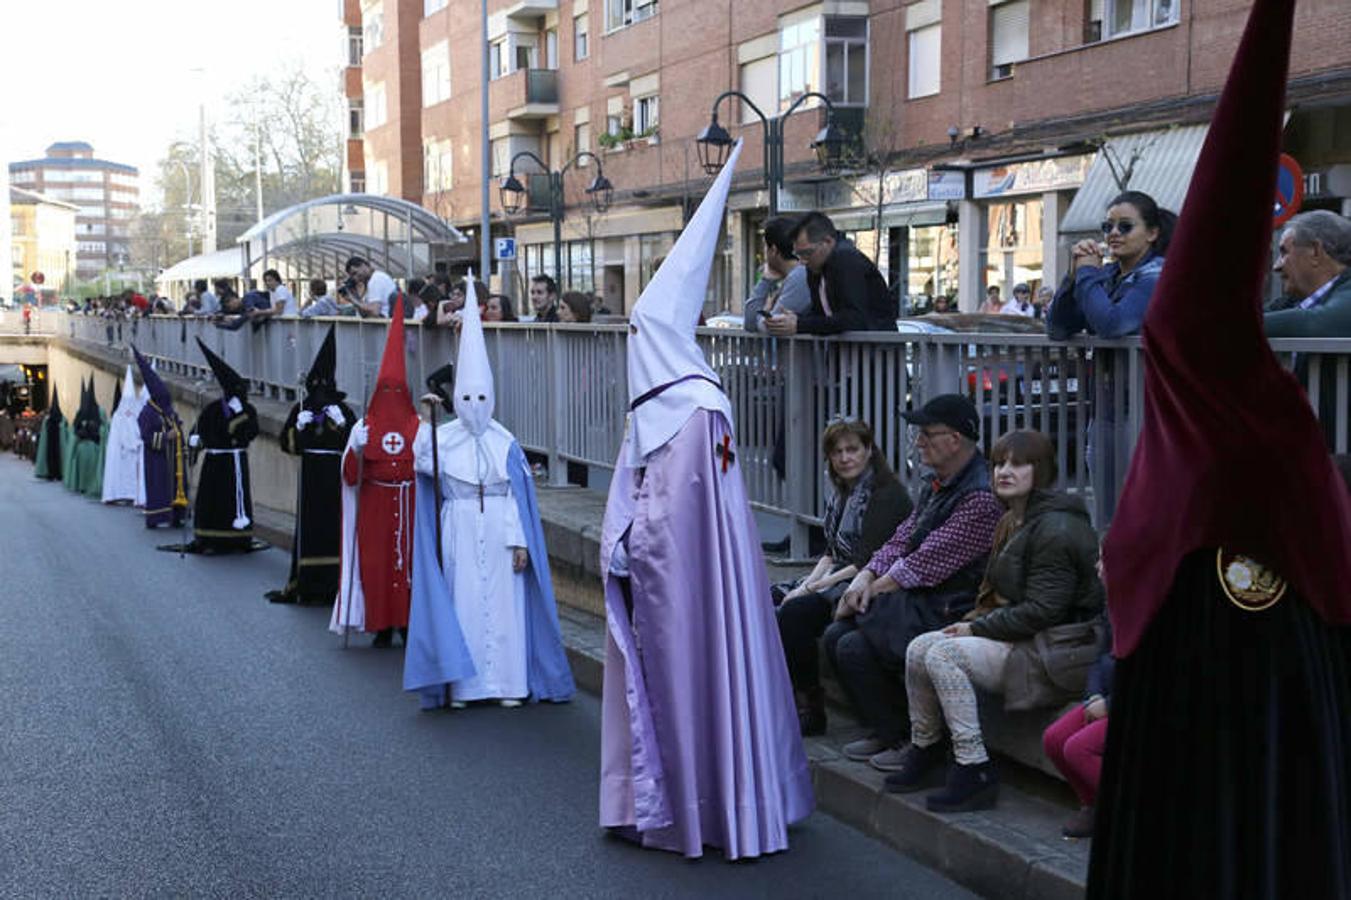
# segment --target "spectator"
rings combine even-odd
[[[767,317],[783,309],[802,316],[812,305],[807,286],[807,270],[793,255],[792,231],[796,223],[790,217],[778,216],[766,221],[763,231],[765,261],[761,270],[759,279],[743,308],[745,331],[765,333],[762,314]]]
[[[558,302],[558,286],[552,277],[546,274],[537,274],[530,279],[529,295],[534,314],[532,321],[548,323],[560,321]]]
[[[1035,318],[1041,319],[1048,315],[1051,307],[1054,295],[1054,291],[1049,285],[1043,285],[1037,290],[1033,314]]]
[[[507,296],[500,294],[492,294],[488,298],[483,315],[483,320],[490,322],[514,322],[518,321],[510,300]]]
[[[1043,747],[1047,756],[1066,779],[1080,801],[1080,809],[1074,813],[1062,828],[1062,835],[1068,838],[1086,838],[1092,836],[1097,792],[1105,747],[1114,662],[1111,652],[1112,640],[1110,620],[1104,612],[1100,619],[1102,636],[1098,648],[1098,659],[1089,673],[1084,700],[1064,714],[1043,733]]]
[[[356,287],[356,295],[350,298],[360,314],[366,316],[391,317],[392,307],[399,294],[397,286],[392,278],[386,273],[375,269],[365,258],[354,256],[347,261],[345,268],[347,274]]]
[[[598,293],[592,295],[592,306],[593,316],[606,315],[612,315],[611,310],[606,306],[602,295]]]
[[[342,310],[334,299],[327,295],[327,282],[323,279],[317,278],[309,281],[309,301],[301,311],[300,316],[304,318],[311,318],[319,316],[337,316],[342,314]]]
[[[1004,310],[1004,303],[1001,296],[1001,289],[999,285],[989,285],[986,290],[986,297],[985,301],[978,311],[984,314],[1002,314]]]
[[[825,647],[853,705],[872,734],[842,748],[849,759],[866,760],[881,771],[892,771],[902,763],[901,746],[909,727],[903,676],[906,649],[913,638],[955,622],[973,608],[991,547],[995,526],[1004,511],[990,489],[990,472],[978,448],[979,420],[974,404],[962,394],[937,395],[917,411],[904,413],[923,464],[934,473],[924,484],[913,511],[846,589],[824,638]]]
[[[264,287],[269,300],[268,304],[265,308],[255,300],[250,307],[249,317],[257,324],[278,316],[291,317],[298,315],[298,305],[291,291],[283,283],[279,272],[275,269],[268,269],[263,274]]]
[[[1064,340],[1083,331],[1105,338],[1116,338],[1137,333],[1142,325],[1146,309],[1159,277],[1176,218],[1172,212],[1161,209],[1149,195],[1136,191],[1125,191],[1110,202],[1101,228],[1114,262],[1105,263],[1103,246],[1091,239],[1078,242],[1072,249],[1069,271],[1055,294],[1051,312],[1047,317],[1047,333],[1053,340]]]
[[[561,303],[557,308],[557,316],[556,321],[563,323],[589,323],[592,315],[590,298],[584,293],[571,291],[563,294]]]
[[[933,297],[932,304],[932,313],[949,313],[953,311],[951,298],[944,294],[938,294]]]
[[[1059,651],[1065,646],[1098,646],[1095,624],[1103,607],[1103,590],[1097,574],[1098,539],[1081,498],[1051,490],[1056,478],[1055,448],[1046,436],[1036,431],[1014,431],[997,440],[990,454],[995,494],[1007,508],[996,529],[991,556],[974,612],[963,621],[913,639],[906,653],[906,680],[912,739],[900,768],[885,779],[888,791],[912,792],[932,785],[932,776],[940,775],[947,759],[944,732],[950,737],[955,764],[948,768],[945,788],[925,798],[930,811],[951,812],[991,808],[997,799],[998,781],[982,739],[975,689],[1004,694],[1006,708],[1012,711],[1059,706],[1083,689],[1088,667]],[[1032,640],[1054,628],[1055,645]]]
[[[444,296],[438,286],[433,282],[428,282],[419,293],[419,297],[426,310],[426,314],[422,321],[425,326],[434,326],[438,324],[441,305],[444,300]]]
[[[1007,315],[1016,315],[1030,317],[1034,316],[1034,307],[1031,300],[1031,292],[1029,286],[1025,283],[1017,283],[1013,289],[1013,298],[1001,306],[1000,313]]]
[[[856,420],[835,420],[827,426],[820,440],[832,489],[823,522],[827,550],[808,575],[789,586],[776,615],[792,682],[797,695],[800,727],[803,735],[825,734],[826,726],[824,695],[819,682],[817,641],[832,621],[833,612],[848,583],[889,538],[911,509],[913,504],[876,445],[869,424]]]
[[[461,320],[461,311],[464,305],[466,296],[462,280],[453,284],[448,298],[440,303],[436,321],[437,326],[458,328]],[[481,311],[489,292],[488,288],[482,281],[474,280],[475,294],[479,299]]]
[[[875,265],[839,234],[831,220],[821,212],[811,212],[800,220],[793,233],[793,254],[808,268],[807,283],[812,305],[801,316],[786,309],[764,323],[769,334],[784,336],[795,334],[834,334],[847,331],[877,330],[894,332],[896,328],[896,301]]]
[[[1351,261],[1351,221],[1332,212],[1317,210],[1296,215],[1287,222],[1281,234],[1278,259],[1273,269],[1282,279],[1286,300],[1281,310],[1267,313],[1263,320],[1268,337],[1351,337],[1351,273],[1347,270]]]
[[[193,288],[198,298],[198,305],[197,310],[199,315],[214,315],[220,311],[220,301],[217,296],[208,289],[208,282],[204,279],[199,279],[194,282]]]

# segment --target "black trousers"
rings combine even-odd
[[[831,623],[836,603],[816,593],[811,593],[784,602],[776,611],[780,633],[791,681],[795,690],[804,691],[820,687],[818,641]]]
[[[966,610],[958,611],[942,600],[911,596],[905,590],[873,596],[871,612],[880,610],[878,604],[906,604],[903,615],[886,615],[888,632],[884,636],[868,633],[877,629],[877,623],[861,628],[856,619],[840,620],[827,627],[824,641],[828,655],[855,710],[876,738],[894,747],[909,738],[908,701],[905,686],[905,649],[915,637],[949,625]]]

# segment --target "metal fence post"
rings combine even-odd
[[[811,412],[811,393],[818,374],[814,371],[815,338],[780,338],[781,361],[786,358],[784,377],[786,393],[785,414],[785,467],[787,479],[787,499],[790,512],[790,556],[803,559],[809,555],[809,523],[805,517],[813,514],[812,506],[814,469],[813,465],[816,428]]]
[[[567,464],[561,453],[567,425],[567,412],[565,408],[565,392],[562,388],[566,374],[562,337],[558,328],[548,325],[548,344],[549,365],[546,370],[550,373],[548,388],[549,432],[552,436],[549,452],[549,485],[555,487],[567,486]]]

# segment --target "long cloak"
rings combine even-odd
[[[811,780],[773,609],[757,530],[748,503],[728,423],[721,413],[698,408],[669,441],[647,456],[643,470],[628,466],[630,435],[626,436],[608,498],[601,547],[608,631],[602,723],[601,826],[617,828],[648,846],[700,857],[706,844],[721,848],[728,860],[786,850],[789,824],[808,816],[813,806]],[[612,573],[616,548],[627,535],[628,583]]]
[[[109,424],[104,457],[102,501],[106,503],[125,501],[144,507],[143,442],[139,431],[138,418],[142,404],[133,390],[124,390]]]
[[[53,402],[38,428],[38,435],[35,453],[35,475],[46,480],[57,480],[62,478],[66,439],[66,425],[60,409],[59,396],[53,390]]]
[[[444,553],[441,567],[436,559],[435,487],[430,475],[419,475],[414,550],[413,589],[404,675],[404,690],[418,693],[423,709],[441,706],[447,697],[446,686],[474,677],[477,671],[458,618],[468,605],[455,595],[457,561]],[[511,441],[504,465],[530,559],[524,574],[525,651],[528,692],[532,701],[564,702],[574,696],[575,686],[562,641],[544,537],[533,481],[527,461],[518,443],[500,425],[496,427]],[[456,424],[448,423],[442,432]]]
[[[303,603],[327,603],[333,601],[339,590],[341,534],[341,458],[356,417],[347,404],[339,401],[334,404],[342,411],[344,422],[339,426],[326,415],[322,406],[316,409],[301,403],[296,404],[283,427],[280,442],[283,452],[300,457],[296,525],[292,544],[290,573],[283,592]],[[298,428],[296,424],[300,412],[308,407],[315,418],[307,428]]]
[[[218,552],[247,551],[252,546],[253,518],[247,447],[260,432],[255,408],[246,401],[241,401],[242,410],[237,413],[227,407],[228,398],[211,402],[202,411],[192,432],[201,438],[203,458],[196,494],[193,521],[194,539],[200,549]]]
[[[153,528],[163,525],[178,527],[183,523],[188,504],[187,487],[188,462],[186,452],[186,442],[181,421],[171,405],[163,406],[152,396],[148,396],[145,404],[138,415],[138,422],[143,444],[144,477],[143,481],[145,494],[144,509],[146,528]]]

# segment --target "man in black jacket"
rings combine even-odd
[[[896,302],[876,266],[839,234],[830,218],[819,212],[814,211],[804,216],[793,233],[794,254],[808,268],[807,283],[811,298],[811,307],[801,315],[784,312],[766,320],[765,327],[770,334],[785,336],[795,334],[834,334],[847,331],[894,331],[897,312]]]

